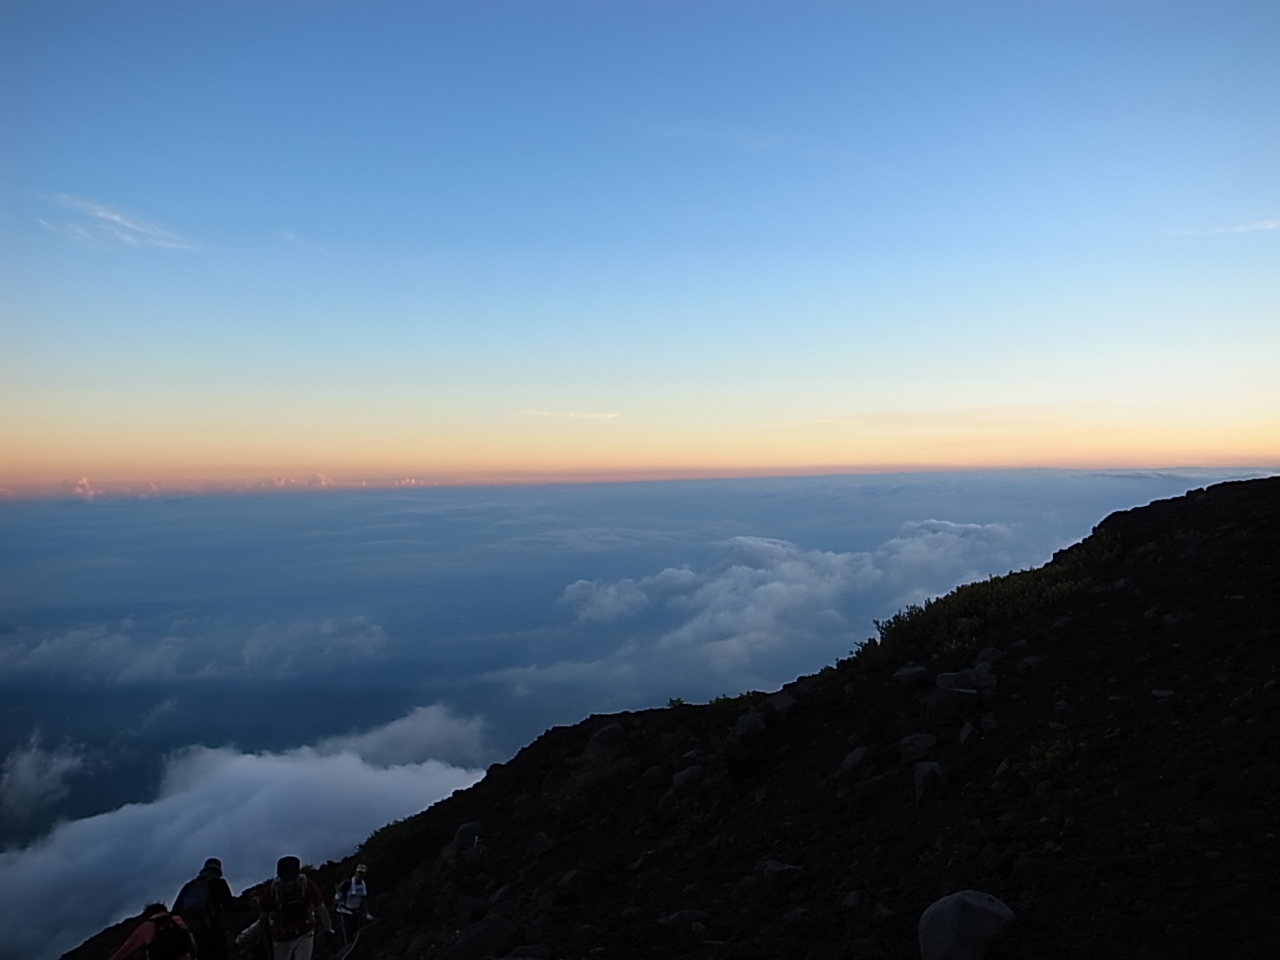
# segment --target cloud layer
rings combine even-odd
[[[57,826],[46,838],[21,850],[0,852],[0,959],[5,960],[50,960],[103,927],[133,914],[149,901],[171,902],[181,884],[195,874],[205,857],[220,856],[235,891],[271,875],[277,858],[289,852],[311,863],[346,855],[374,829],[423,809],[438,799],[477,780],[483,772],[426,758],[436,745],[456,755],[481,752],[481,721],[456,718],[440,707],[426,707],[383,728],[282,753],[244,753],[228,748],[193,747],[170,758],[157,799]],[[38,791],[48,787],[73,768],[46,752],[17,760],[13,768],[35,770],[20,775]]]
[[[795,675],[797,663],[808,663],[811,668],[845,654],[862,640],[871,625],[867,610],[891,610],[944,592],[958,583],[1011,567],[1018,543],[1015,531],[1005,524],[963,524],[940,520],[905,523],[900,534],[868,552],[811,551],[785,540],[739,536],[722,543],[723,561],[703,570],[669,567],[641,579],[574,581],[564,589],[560,601],[572,609],[583,628],[609,627],[622,633],[624,640],[602,656],[494,671],[490,679],[511,684],[526,696],[541,686],[593,686],[597,691],[614,690],[617,704],[650,702],[660,689],[698,697],[783,682]]]

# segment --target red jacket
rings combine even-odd
[[[156,925],[153,917],[166,916],[176,925],[186,932],[191,944],[191,949],[184,958],[195,958],[195,942],[181,917],[167,913],[153,915],[143,919],[134,929],[129,936],[112,954],[107,960],[121,960],[144,948],[149,947],[156,933]]]

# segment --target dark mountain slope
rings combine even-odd
[[[358,855],[385,896],[354,957],[412,960],[529,956],[553,958],[916,957],[916,922],[926,906],[945,893],[973,887],[1003,898],[1020,916],[999,957],[1280,957],[1280,821],[1280,676],[1280,482],[1279,478],[1221,485],[1106,518],[1091,536],[1039,569],[974,584],[882,623],[879,642],[776,693],[588,719],[573,727],[550,730],[476,785],[370,837]],[[95,960],[124,933],[107,931],[67,956]],[[356,860],[316,870],[317,879],[332,886]]]

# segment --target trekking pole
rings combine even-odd
[[[367,927],[371,926],[379,920],[375,919],[361,926],[356,932],[350,943],[339,950],[334,956],[334,960],[347,960],[351,955],[359,941],[361,935]]]

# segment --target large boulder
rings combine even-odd
[[[616,758],[622,751],[627,738],[625,729],[620,724],[614,723],[605,726],[596,731],[588,741],[583,757],[586,762],[592,764],[600,764]]]
[[[939,899],[929,906],[921,916],[918,927],[919,946],[922,960],[984,960],[1016,917],[1010,908],[994,896],[975,890],[964,890]]]

